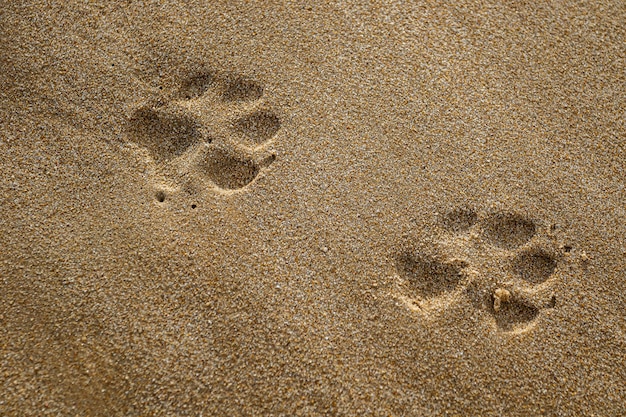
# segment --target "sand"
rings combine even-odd
[[[626,5],[623,1],[560,2],[307,2],[305,3],[8,1],[0,5],[0,238],[0,416],[227,415],[482,415],[618,416],[626,414],[626,245],[626,172]]]

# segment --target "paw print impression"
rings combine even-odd
[[[417,248],[409,244],[395,255],[395,268],[401,281],[401,289],[399,298],[412,310],[430,313],[439,308],[450,303],[456,297],[460,296],[460,292],[467,279],[467,262],[461,259],[448,257],[435,245],[426,246]]]
[[[438,247],[437,256],[427,255],[418,251],[400,250],[397,256],[396,269],[400,284],[398,298],[413,310],[420,310],[428,314],[436,310],[440,313],[453,303],[467,301],[482,312],[498,331],[517,333],[532,329],[545,310],[556,306],[555,289],[560,278],[559,264],[564,258],[557,249],[555,238],[544,230],[539,223],[516,213],[506,212],[495,212],[483,213],[467,208],[456,208],[441,215],[437,242],[430,242],[429,247]],[[445,303],[435,301],[446,299]]]
[[[516,253],[511,266],[514,273],[529,284],[540,284],[546,281],[552,277],[557,267],[557,255],[551,251],[541,248],[535,247],[523,250]]]
[[[274,136],[281,127],[280,121],[276,115],[268,111],[258,111],[237,120],[234,124],[238,132],[242,133],[256,145],[262,144],[263,143]]]
[[[203,140],[200,124],[190,116],[170,108],[163,108],[162,104],[158,103],[151,106],[146,106],[136,110],[130,121],[130,135],[134,142],[148,149],[156,162],[165,162],[181,155],[193,145]]]
[[[425,255],[420,253],[405,252],[398,257],[397,264],[397,269],[399,273],[407,282],[409,286],[417,296],[426,299],[438,297],[455,289],[463,278],[463,270],[468,264],[461,260],[445,261],[432,256]]]
[[[483,220],[483,232],[486,239],[491,243],[505,249],[513,249],[524,244],[532,238],[536,232],[536,226],[533,222],[519,215],[511,213],[496,213]]]
[[[522,298],[512,295],[510,291],[502,288],[496,288],[493,292],[487,309],[492,316],[498,328],[505,331],[513,331],[517,330],[522,331],[526,330],[536,319],[539,313],[539,309]]]
[[[215,72],[205,71],[193,75],[181,81],[178,90],[164,97],[137,108],[130,117],[127,130],[129,141],[138,146],[147,155],[156,188],[163,188],[162,184],[175,184],[169,189],[212,188],[217,191],[238,190],[245,188],[276,160],[275,154],[269,148],[281,128],[280,118],[268,105],[263,98],[264,90],[260,84],[235,74],[222,75]],[[165,192],[160,189],[157,194]]]

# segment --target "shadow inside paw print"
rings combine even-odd
[[[404,292],[401,296],[414,302],[435,298],[454,291],[459,294],[454,299],[460,303],[465,293],[473,306],[488,314],[497,329],[507,332],[523,332],[532,327],[544,309],[554,307],[554,301],[545,299],[550,296],[558,270],[559,256],[554,248],[556,244],[543,235],[541,227],[534,221],[516,213],[501,212],[483,213],[467,208],[457,208],[442,215],[440,240],[432,243],[442,248],[440,256],[434,257],[411,251],[401,251],[397,257],[396,270],[401,281],[405,282],[404,288],[411,288],[411,293]]]
[[[525,281],[531,284],[540,284],[548,280],[554,273],[557,267],[557,260],[556,255],[542,248],[531,248],[529,249],[520,251],[515,256],[512,263],[512,269],[516,275]]]
[[[131,118],[129,131],[131,139],[135,142],[147,148],[157,162],[164,162],[181,155],[193,145],[203,140],[210,143],[211,138],[203,138],[199,123],[188,115],[164,110],[154,106],[147,106],[136,110]]]
[[[536,227],[534,222],[519,215],[510,213],[495,213],[483,220],[483,232],[486,239],[490,242],[505,249],[513,249],[522,245],[531,239],[536,234]]]
[[[189,100],[195,99],[202,96],[204,94],[212,87],[217,85],[217,76],[212,72],[207,71],[190,76],[181,83],[178,96],[184,99]]]
[[[413,253],[409,250],[400,254],[397,258],[397,270],[402,277],[406,280],[417,296],[424,298],[429,298],[436,297],[445,292],[449,292],[455,289],[463,278],[462,269],[468,265],[462,260],[456,260],[452,262],[445,262],[434,257],[418,253]]]
[[[268,167],[275,159],[275,154],[268,150],[268,145],[281,128],[280,118],[264,104],[262,98],[264,91],[261,85],[253,81],[237,75],[221,75],[216,72],[204,71],[193,75],[181,81],[179,90],[169,100],[161,99],[154,104],[141,106],[132,115],[129,121],[128,134],[130,141],[148,150],[154,163],[174,182],[178,178],[203,178],[219,190],[241,190],[254,181],[262,170]]]
[[[244,187],[255,179],[260,169],[258,164],[254,160],[236,154],[223,149],[216,148],[209,150],[200,164],[201,169],[215,185],[223,189],[238,189]]]
[[[455,233],[463,233],[469,230],[471,227],[475,225],[478,220],[478,216],[476,212],[469,208],[460,207],[450,211],[442,216],[442,225],[449,231]]]
[[[217,72],[211,71],[203,71],[189,77],[182,82],[177,97],[188,100],[196,99],[202,96],[210,90],[214,90],[221,101],[228,102],[242,102],[259,100],[262,96],[264,91],[262,86],[254,81],[234,74],[220,76]]]
[[[483,283],[485,282],[473,282],[468,286],[466,294],[474,307],[478,309],[486,312],[492,317],[493,321],[498,329],[507,332],[521,332],[527,330],[538,317],[540,310],[530,302],[517,293],[512,292],[505,288]]]
[[[254,113],[241,118],[235,121],[234,125],[237,130],[248,137],[256,144],[261,144],[274,136],[281,126],[279,118],[271,112],[265,111],[258,111]]]
[[[260,99],[263,94],[263,90],[262,86],[253,81],[237,76],[230,76],[225,79],[223,91],[222,92],[222,97],[224,101],[230,101],[234,102],[241,101],[252,101]]]
[[[512,297],[505,302],[501,301],[501,306],[496,310],[494,306],[496,304],[495,297],[493,304],[489,306],[489,312],[492,314],[499,329],[506,331],[524,330],[528,324],[532,323],[537,317],[539,313],[539,309],[526,301]]]

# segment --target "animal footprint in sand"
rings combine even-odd
[[[557,249],[555,238],[540,228],[538,223],[515,213],[498,212],[482,214],[470,209],[458,208],[441,216],[439,241],[418,248],[410,245],[400,250],[396,256],[396,270],[400,279],[401,292],[399,297],[410,309],[426,312],[441,311],[455,302],[469,300],[473,306],[484,312],[489,320],[500,330],[508,332],[523,332],[533,327],[543,310],[556,307],[554,291],[561,275],[559,264],[564,257]]]
[[[274,162],[276,156],[268,148],[281,127],[281,120],[267,105],[263,99],[263,87],[256,82],[234,75],[222,75],[205,70],[182,81],[177,91],[164,98],[142,106],[134,111],[128,125],[128,134],[130,141],[147,151],[149,166],[157,179],[164,179],[166,183],[175,183],[174,188],[184,184],[186,189],[195,189],[209,182],[218,190],[239,190],[253,182],[262,171]],[[164,192],[160,190],[156,194],[162,196]]]

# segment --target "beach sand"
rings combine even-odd
[[[626,121],[626,6],[624,2],[509,2],[505,1],[281,3],[259,2],[126,2],[3,2],[0,11],[0,238],[0,416],[227,415],[347,415],[616,416],[626,414],[626,244]]]

